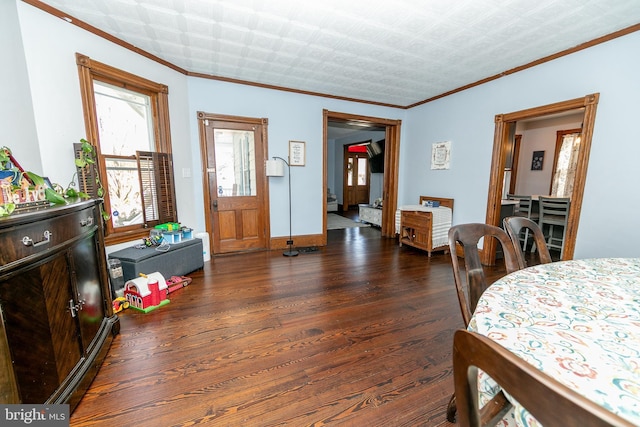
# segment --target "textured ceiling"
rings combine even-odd
[[[44,0],[42,2],[189,72],[389,105],[409,106],[631,26],[640,23],[640,2],[636,0],[325,0],[318,1],[278,0]]]

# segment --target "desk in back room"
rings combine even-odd
[[[518,200],[514,200],[503,199],[501,202],[501,206],[500,221],[499,226],[502,227],[503,221],[506,217],[514,216],[518,208],[519,204]]]

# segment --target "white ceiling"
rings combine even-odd
[[[365,101],[400,106],[412,105],[639,23],[640,19],[640,1],[633,0],[319,0],[41,0],[46,4],[89,24],[189,72]]]

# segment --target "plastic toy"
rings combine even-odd
[[[150,237],[142,239],[145,247],[158,246],[163,243],[163,236],[161,235],[151,235]]]
[[[181,288],[186,286],[191,283],[192,279],[186,276],[173,276],[166,280],[166,282],[168,287],[166,292],[170,293]]]
[[[113,300],[113,309],[114,313],[118,313],[124,310],[125,309],[129,308],[129,303],[126,299],[125,297],[118,297]]]
[[[147,275],[130,280],[125,283],[124,295],[132,308],[147,313],[171,302],[167,298],[167,284],[162,274],[158,272],[154,272]]]

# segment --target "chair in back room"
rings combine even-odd
[[[570,198],[560,198],[539,196],[540,213],[539,224],[543,232],[549,250],[558,250],[560,253],[560,259],[562,259],[564,252],[564,246],[567,227],[570,204]]]
[[[542,231],[537,223],[528,218],[519,216],[512,217],[508,217],[503,220],[503,225],[509,236],[514,246],[520,268],[528,267],[525,256],[526,252],[521,245],[522,235],[526,233],[532,234],[533,244],[537,249],[540,262],[542,264],[553,262]]]
[[[508,194],[507,197],[508,200],[514,200],[518,201],[518,207],[515,213],[515,216],[525,217],[537,222],[539,218],[539,212],[534,212],[534,202],[531,196]],[[529,238],[529,230],[525,229],[524,234],[520,236],[520,240],[522,245],[523,251],[527,250]],[[535,243],[532,246],[532,253],[535,249]]]

